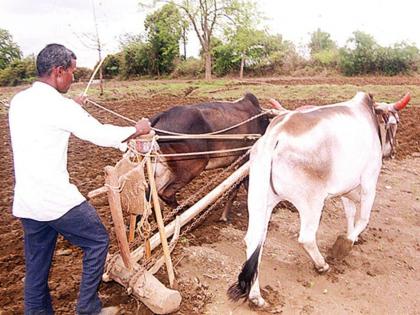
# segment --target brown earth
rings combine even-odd
[[[273,215],[263,254],[260,277],[263,296],[269,304],[267,308],[258,310],[245,303],[231,303],[226,296],[226,290],[235,280],[245,257],[244,237],[247,225],[246,192],[242,189],[233,207],[231,224],[218,223],[221,205],[199,226],[178,243],[173,258],[179,290],[183,298],[181,308],[176,314],[342,314],[354,313],[375,314],[420,314],[420,152],[420,107],[416,104],[402,111],[398,139],[399,145],[396,159],[385,163],[379,180],[378,191],[369,226],[348,257],[341,261],[332,263],[332,270],[325,275],[318,275],[312,267],[312,263],[298,244],[297,237],[299,222],[297,213],[279,206]],[[0,207],[0,314],[23,314],[23,289],[24,265],[21,222],[11,215],[14,179],[7,115],[1,114],[1,151],[0,176],[1,180]],[[50,285],[56,314],[74,314],[81,271],[81,252],[60,237],[58,242],[50,279]],[[107,165],[113,165],[121,156],[116,150],[98,147],[71,137],[69,152],[69,171],[72,180],[84,194],[104,184],[103,168]],[[112,109],[129,117],[148,117],[176,104],[186,104],[198,101],[190,98],[183,99],[156,96],[151,99],[107,104]],[[337,236],[345,232],[345,218],[339,202],[329,201],[326,206],[318,234],[319,249],[326,255]],[[120,305],[122,314],[152,314],[142,304],[126,294],[124,288],[115,282],[101,284],[100,293],[105,305]],[[109,208],[105,198],[98,198],[92,201],[110,233],[112,240],[111,253],[117,250]],[[200,187],[219,171],[213,171],[202,176],[181,192],[179,198],[183,199]],[[101,121],[122,124],[127,123],[89,106],[89,111]],[[272,80],[272,84],[298,84],[280,80]],[[158,277],[167,284],[165,272],[161,270]],[[304,102],[312,104],[323,102],[315,98]],[[385,85],[388,79],[383,79]]]

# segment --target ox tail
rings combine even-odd
[[[271,191],[271,168],[273,151],[276,141],[272,134],[268,133],[259,139],[252,149],[250,160],[249,189],[248,192],[248,211],[249,217],[248,228],[245,239],[247,247],[248,260],[244,264],[236,282],[228,290],[228,297],[235,302],[242,298],[247,298],[254,283],[258,276],[258,270],[261,254],[267,231],[271,210],[272,202],[269,198],[273,195]]]
[[[230,286],[227,293],[230,300],[235,301],[235,302],[241,299],[245,299],[246,300],[250,292],[252,285],[255,281],[258,274],[258,266],[261,247],[262,246],[258,246],[253,253],[249,259],[245,262],[239,275],[237,282]]]

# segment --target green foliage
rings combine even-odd
[[[310,42],[308,46],[309,46],[311,56],[312,56],[319,53],[323,51],[335,51],[337,47],[336,44],[331,38],[330,34],[322,31],[318,28],[316,31],[311,34],[311,37]]]
[[[196,78],[202,75],[203,71],[204,71],[203,66],[202,60],[191,57],[190,57],[185,60],[178,62],[174,71],[172,74],[173,77],[191,77]]]
[[[417,63],[419,59],[419,50],[414,46],[409,45],[405,44],[400,44],[393,47],[381,47],[377,49],[375,58],[376,70],[377,73],[382,73],[386,75],[396,75],[402,73],[406,74],[411,71],[417,71]]]
[[[313,69],[312,70],[316,72],[322,71],[327,69],[332,70],[336,70],[338,67],[340,55],[335,42],[331,38],[330,34],[322,31],[318,28],[316,31],[311,34],[311,38],[308,46],[310,50],[311,59],[310,61],[310,65]]]
[[[14,42],[12,37],[10,33],[6,30],[0,28],[0,70],[4,69],[14,61],[17,60],[21,59],[22,54],[18,45]]]
[[[150,54],[150,50],[148,45],[140,41],[132,41],[134,42],[127,43],[122,52],[121,51],[120,68],[120,74],[122,78],[128,78],[143,75],[149,74],[150,64],[150,60],[149,58]]]
[[[379,46],[371,35],[358,31],[354,32],[352,37],[348,40],[349,46],[344,48],[340,49],[340,67],[343,74],[348,75],[357,75],[371,73],[375,73],[375,55],[376,51]]]
[[[6,68],[0,71],[0,86],[15,86],[24,83],[31,83],[35,80],[36,74],[36,67],[34,55],[20,60],[15,60],[10,63]]]
[[[148,44],[150,45],[151,69],[152,74],[169,74],[174,68],[174,61],[179,58],[179,42],[181,38],[183,28],[185,24],[177,7],[174,3],[170,2],[162,7],[162,8],[147,16],[145,23],[145,28],[147,32]]]
[[[340,56],[339,60],[340,68],[343,74],[351,76],[353,75],[374,74],[394,75],[411,71],[416,71],[419,58],[419,51],[415,46],[402,43],[398,44],[393,47],[382,47],[376,43],[374,39],[371,35],[361,32],[353,32],[354,36],[349,41],[351,46],[340,49]]]
[[[81,67],[77,67],[74,73],[74,78],[75,82],[86,81],[88,81],[89,80],[91,75],[92,75],[92,70],[88,69],[90,68]]]
[[[303,67],[305,63],[304,59],[298,54],[294,45],[292,42],[283,40],[282,35],[276,34],[278,35],[266,35],[262,42],[262,50],[263,54],[257,63],[253,67],[254,72],[259,75],[263,75],[268,73],[285,74],[289,74],[299,68]]]
[[[214,60],[213,65],[213,69],[214,73],[218,76],[222,76],[230,73],[234,71],[239,69],[240,61],[240,56],[233,46],[230,44],[220,44],[213,48],[212,53],[213,51],[213,56]]]
[[[327,50],[322,50],[312,55],[312,61],[315,67],[316,66],[321,66],[322,68],[335,69],[338,67],[339,61],[339,56],[340,58],[339,51],[336,49],[329,49]]]
[[[232,19],[233,23],[225,28],[225,33],[228,43],[221,52],[219,48],[219,55],[224,57],[215,68],[216,72],[222,73],[228,71],[230,71],[234,68],[240,68],[240,75],[242,76],[244,68],[258,63],[264,55],[263,47],[263,43],[266,35],[264,31],[258,29],[261,14],[257,10],[256,3],[248,1],[244,1],[236,3],[241,5],[233,12]],[[221,68],[223,64],[223,71],[217,70]],[[229,53],[229,48],[233,52]],[[230,57],[230,61],[229,59],[225,57]]]
[[[122,55],[121,53],[119,54],[115,54],[106,56],[102,66],[103,72],[104,77],[107,79],[113,78],[119,75],[120,74],[120,70]]]

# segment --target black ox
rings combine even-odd
[[[234,102],[211,102],[192,105],[176,106],[151,118],[152,126],[159,129],[176,133],[189,134],[202,134],[216,132],[241,123],[263,112],[254,94],[248,93],[242,98]],[[159,158],[156,167],[156,183],[159,196],[164,202],[173,207],[177,207],[176,193],[188,184],[203,171],[228,166],[246,151],[188,156],[166,157]],[[185,139],[171,140],[159,140],[160,152],[165,154],[216,151],[251,146],[256,140],[244,139],[227,140],[213,139]],[[270,122],[266,114],[226,131],[222,134],[263,134]],[[227,213],[238,190],[234,190],[229,199],[222,214],[221,220],[227,221]],[[166,134],[157,132],[158,136]]]

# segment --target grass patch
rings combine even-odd
[[[410,91],[412,98],[411,104],[420,105],[420,86],[416,85],[398,84],[377,85],[371,84],[361,86],[350,84],[329,84],[325,83],[315,84],[272,83],[267,81],[216,79],[211,81],[197,80],[148,80],[126,81],[106,81],[104,87],[104,94],[100,97],[98,84],[91,86],[88,92],[89,97],[94,100],[103,101],[117,101],[127,99],[150,98],[161,96],[188,98],[194,99],[233,100],[240,98],[247,92],[253,93],[263,102],[271,97],[283,102],[287,108],[287,101],[314,102],[318,104],[325,104],[348,100],[358,91],[365,91],[373,94],[377,101],[391,102],[401,97],[405,92]],[[11,88],[0,88],[1,99],[10,100],[13,95],[26,86]],[[86,87],[86,83],[74,83],[68,94],[70,97],[82,93]]]

